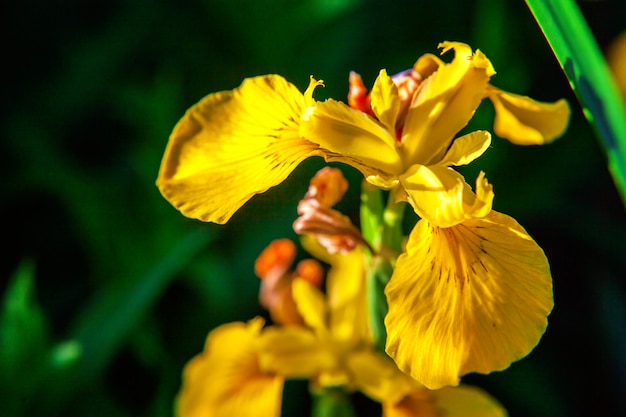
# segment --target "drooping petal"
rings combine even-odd
[[[375,82],[371,92],[371,107],[377,118],[387,129],[390,132],[395,132],[397,115],[400,109],[400,99],[397,87],[392,78],[388,76],[386,70],[381,70]]]
[[[535,145],[549,143],[562,135],[565,131],[569,122],[570,108],[566,100],[562,99],[555,102],[542,102],[534,100],[528,97],[505,92],[491,86],[488,90],[488,96],[495,108],[496,113],[494,124],[494,130],[497,135],[507,139],[514,144],[523,145]]]
[[[491,144],[491,136],[489,132],[485,131],[476,131],[455,139],[450,148],[446,153],[443,159],[437,163],[437,165],[446,166],[459,166],[468,164],[483,154]]]
[[[351,108],[343,103],[330,99],[306,108],[302,120],[300,131],[300,135],[310,141],[317,144],[326,151],[326,159],[330,161],[339,161],[350,165],[360,170],[365,175],[375,175],[382,171],[384,173],[399,174],[402,170],[402,164],[395,148],[395,135],[388,131],[385,126],[363,112]]]
[[[212,331],[209,336],[203,353],[193,358],[186,366],[183,373],[183,384],[176,401],[176,416],[181,417],[229,417],[235,415],[244,417],[265,416],[276,417],[280,416],[282,393],[284,379],[276,374],[263,372],[258,365],[258,352],[255,345],[263,324],[263,320],[254,320],[246,324],[239,322],[226,324]]]
[[[450,228],[437,228],[422,219],[410,234],[405,253],[398,258],[395,270],[385,290],[390,310],[385,320],[388,336],[386,350],[401,369],[429,388],[434,389],[449,385],[457,385],[460,376],[470,372],[488,373],[492,371],[505,369],[510,363],[527,355],[538,342],[547,325],[547,317],[553,306],[551,277],[547,260],[542,250],[517,222],[509,216],[492,211],[486,218],[469,220]]]
[[[408,197],[408,201],[420,217],[439,227],[451,227],[468,219],[483,217],[489,213],[494,195],[491,186],[484,177],[484,173],[479,174],[476,184],[476,194],[474,194],[462,175],[450,168],[438,165],[428,166],[416,165],[410,168],[404,176],[400,177],[400,181]]]
[[[488,59],[478,50],[473,55],[470,46],[459,43],[443,43],[444,52],[454,48],[455,56],[452,62],[441,66],[420,84],[408,111],[401,140],[404,148],[404,162],[407,167],[416,163],[426,165],[437,163],[441,159],[456,134],[468,123],[485,94],[488,81],[494,71]],[[433,61],[432,66],[437,65]]]
[[[160,169],[157,184],[162,194],[186,216],[216,223],[224,223],[252,196],[282,182],[302,160],[310,156],[321,154],[316,145],[299,137],[299,124],[304,105],[303,95],[295,87],[280,76],[269,75],[247,79],[235,90],[211,94],[189,109],[173,130]]]
[[[507,412],[495,399],[481,389],[473,386],[463,385],[456,387],[446,387],[432,391],[416,391],[398,403],[389,402],[383,403],[383,417],[501,417],[507,417]]]

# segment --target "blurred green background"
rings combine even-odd
[[[202,349],[207,332],[219,324],[263,314],[256,301],[258,281],[253,272],[254,257],[274,238],[295,237],[291,229],[298,199],[306,192],[309,177],[323,165],[320,159],[307,160],[284,184],[254,198],[224,227],[185,219],[162,198],[154,184],[169,132],[186,109],[207,93],[237,87],[244,77],[277,72],[304,90],[311,74],[326,81],[326,88],[316,90],[316,97],[346,98],[348,71],[359,71],[369,87],[381,67],[392,74],[410,67],[421,53],[434,52],[439,41],[458,39],[484,51],[499,72],[491,81],[499,87],[546,101],[567,97],[574,111],[568,134],[550,146],[517,148],[498,138],[483,157],[464,171],[472,179],[483,168],[496,191],[495,209],[513,215],[546,250],[553,272],[556,305],[547,332],[538,347],[526,358],[500,373],[467,376],[464,381],[485,387],[515,416],[590,416],[605,408],[626,416],[626,215],[606,167],[604,155],[550,50],[523,1],[460,0],[418,1],[325,0],[211,1],[21,1],[2,5],[3,64],[2,155],[1,227],[7,237],[0,262],[0,289],[3,299],[0,320],[0,416],[170,416],[183,364]],[[626,28],[626,3],[609,0],[579,3],[602,48]],[[285,396],[285,415],[307,416],[298,400],[306,385],[291,383]],[[346,168],[352,187],[341,208],[354,216],[358,209],[359,174]],[[492,129],[493,108],[484,102],[470,127]],[[374,415],[365,399],[355,398],[363,415]]]

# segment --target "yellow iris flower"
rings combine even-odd
[[[460,175],[448,167],[467,164],[482,154],[490,144],[490,134],[482,130],[454,139],[455,134],[467,124],[482,99],[488,97],[494,102],[496,110],[496,126],[500,134],[516,142],[534,143],[551,140],[561,134],[567,125],[569,110],[567,102],[543,103],[506,93],[489,85],[488,80],[495,73],[490,62],[479,50],[472,54],[470,46],[455,42],[441,43],[445,51],[453,49],[456,57],[448,65],[429,53],[420,58],[414,67],[424,80],[414,94],[406,115],[402,117],[404,123],[400,140],[396,140],[396,124],[401,103],[397,88],[385,71],[381,71],[371,94],[372,109],[378,120],[333,99],[318,103],[312,99],[313,89],[322,83],[312,80],[304,95],[278,74],[246,79],[238,89],[211,94],[191,108],[175,127],[165,152],[157,182],[162,194],[186,216],[223,224],[252,196],[280,183],[306,158],[317,155],[329,161],[339,161],[353,166],[361,171],[369,182],[385,188],[402,185],[398,197],[411,203],[418,215],[442,227],[454,225],[468,218],[482,217],[489,212],[493,193],[487,181],[480,176],[475,195]]]
[[[473,415],[485,417],[504,417],[506,413],[502,406],[487,394],[474,387],[465,386],[429,391],[399,370],[390,359],[374,349],[368,333],[366,317],[365,270],[363,254],[357,249],[346,254],[330,254],[310,239],[305,241],[305,245],[315,256],[331,265],[327,279],[325,294],[302,278],[293,280],[293,296],[299,311],[304,320],[304,325],[269,326],[263,329],[263,319],[256,318],[247,323],[236,322],[221,326],[210,333],[203,353],[193,358],[186,366],[183,375],[183,385],[176,401],[176,412],[179,417],[222,416],[259,416],[278,417],[280,413],[284,380],[290,378],[305,378],[311,380],[313,390],[340,388],[348,392],[359,390],[383,405],[383,415],[387,417],[423,417],[444,415],[454,417]]]
[[[495,70],[484,54],[458,42],[443,42],[443,52],[454,50],[455,57],[449,64],[428,53],[417,60],[414,69],[421,79],[408,104],[387,72],[381,70],[370,95],[373,116],[333,100],[316,102],[311,95],[320,82],[313,79],[304,94],[280,76],[272,75],[247,79],[238,89],[208,95],[188,111],[175,128],[168,143],[157,182],[162,194],[186,216],[223,224],[254,195],[282,182],[302,160],[315,155],[348,164],[360,170],[371,184],[394,191],[395,199],[409,202],[421,219],[412,231],[385,290],[389,307],[385,323],[387,331],[386,350],[400,368],[430,389],[459,384],[459,376],[469,372],[485,373],[502,369],[531,351],[545,330],[553,302],[549,266],[543,251],[514,219],[492,210],[493,190],[481,171],[474,191],[452,167],[467,164],[482,154],[490,144],[491,136],[487,131],[477,131],[455,138],[485,97],[493,101],[496,111],[495,132],[517,144],[536,144],[550,141],[562,134],[570,118],[567,102],[543,103],[505,92],[488,83]],[[292,336],[323,346],[327,357],[341,357],[340,351],[354,352],[354,346],[336,342],[336,338],[321,338],[297,329]],[[312,322],[314,316],[304,306],[303,316],[316,335],[334,334],[332,329]]]

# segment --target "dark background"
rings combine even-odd
[[[382,67],[392,74],[410,67],[422,53],[435,52],[440,40],[458,40],[484,51],[497,70],[493,85],[548,102],[566,96],[574,110],[567,134],[549,147],[517,147],[497,138],[489,151],[464,171],[472,183],[479,169],[485,170],[496,191],[495,208],[516,218],[542,246],[550,259],[554,281],[555,305],[547,332],[534,352],[502,373],[467,376],[464,381],[484,387],[503,403],[512,416],[590,416],[605,408],[626,416],[626,263],[624,207],[608,173],[602,148],[588,125],[552,53],[523,1],[460,0],[420,1],[317,0],[219,1],[25,1],[0,5],[3,59],[0,219],[4,240],[0,264],[0,292],[4,294],[0,384],[0,416],[169,416],[184,363],[201,350],[207,332],[219,324],[263,314],[256,300],[258,281],[253,272],[254,257],[275,237],[295,237],[290,228],[298,199],[305,193],[310,176],[323,165],[320,159],[307,160],[281,185],[253,199],[224,227],[185,219],[161,197],[154,183],[170,130],[188,107],[208,93],[237,87],[245,77],[277,72],[304,90],[311,74],[326,81],[326,88],[316,90],[316,97],[346,98],[348,71],[359,71],[369,87]],[[619,1],[589,1],[579,3],[603,49],[625,28],[626,5]],[[16,271],[34,279],[34,298],[20,308],[9,284]],[[305,384],[290,384],[285,397],[285,415],[307,415],[297,408]],[[341,208],[354,215],[357,211],[359,175],[346,168],[352,187]],[[492,128],[493,108],[484,102],[469,128]],[[357,397],[362,415],[373,415],[367,402]]]

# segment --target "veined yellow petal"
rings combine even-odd
[[[459,43],[444,43],[439,46],[446,50],[454,48],[455,56],[451,63],[442,65],[420,84],[409,108],[401,140],[404,151],[403,159],[406,166],[416,164],[431,165],[441,160],[454,137],[468,122],[484,96],[489,78],[493,73],[493,67],[483,54],[477,51],[473,55],[469,46]],[[432,67],[436,62],[428,64]]]
[[[480,174],[477,180],[477,194],[473,193],[461,174],[448,167],[436,165],[431,166],[415,165],[408,170],[406,174],[400,177],[400,181],[407,194],[408,201],[420,217],[439,227],[450,227],[472,218],[483,217],[489,213],[494,195],[491,186],[484,177],[484,173]]]
[[[276,374],[261,371],[258,364],[258,353],[255,342],[259,336],[263,320],[254,320],[247,324],[239,322],[223,325],[212,331],[208,337],[204,353],[193,358],[186,366],[183,373],[183,384],[176,401],[176,416],[181,417],[203,417],[208,416],[225,417],[236,416],[251,417],[261,415],[275,417],[280,416],[282,393],[284,379]]]
[[[383,403],[383,417],[503,417],[507,416],[506,410],[492,397],[481,389],[473,386],[462,385],[457,387],[446,387],[432,391],[420,390],[411,394],[398,403],[389,402]]]
[[[505,92],[491,86],[488,90],[488,96],[495,108],[496,112],[494,126],[495,133],[499,136],[507,139],[514,144],[523,145],[535,145],[549,143],[562,135],[566,130],[571,112],[567,101],[563,99],[550,103],[537,101],[528,97]]]
[[[323,102],[317,102],[315,106],[307,107],[303,116],[300,129],[300,135],[310,141],[317,144],[325,150],[327,160],[334,160],[346,163],[360,170],[366,175],[374,175],[379,171],[398,175],[402,170],[402,165],[395,147],[396,140],[394,133],[390,132],[380,123],[361,111],[355,110],[340,102],[330,99]]]
[[[380,122],[386,127],[389,132],[395,132],[396,121],[400,107],[400,99],[397,86],[387,74],[386,70],[382,69],[375,82],[371,92],[371,106],[374,113]]]
[[[388,336],[386,350],[401,369],[429,388],[434,389],[449,385],[457,385],[460,376],[470,372],[488,373],[492,371],[505,369],[512,362],[525,356],[533,349],[546,329],[548,316],[553,306],[551,277],[548,262],[542,250],[518,223],[509,216],[492,211],[486,218],[469,220],[452,228],[437,228],[422,219],[410,234],[405,253],[398,258],[395,270],[385,290],[390,310],[385,320]]]
[[[486,131],[476,131],[458,138],[454,140],[450,148],[446,153],[443,159],[437,163],[437,165],[446,166],[459,166],[468,164],[483,154],[490,145],[491,141],[491,134]]]
[[[161,193],[186,216],[223,224],[252,196],[282,182],[302,160],[313,155],[321,155],[317,145],[300,138],[298,131],[300,118],[303,110],[303,95],[295,87],[277,74],[246,79],[236,90],[211,94],[189,109],[175,127],[166,149],[157,181]]]

